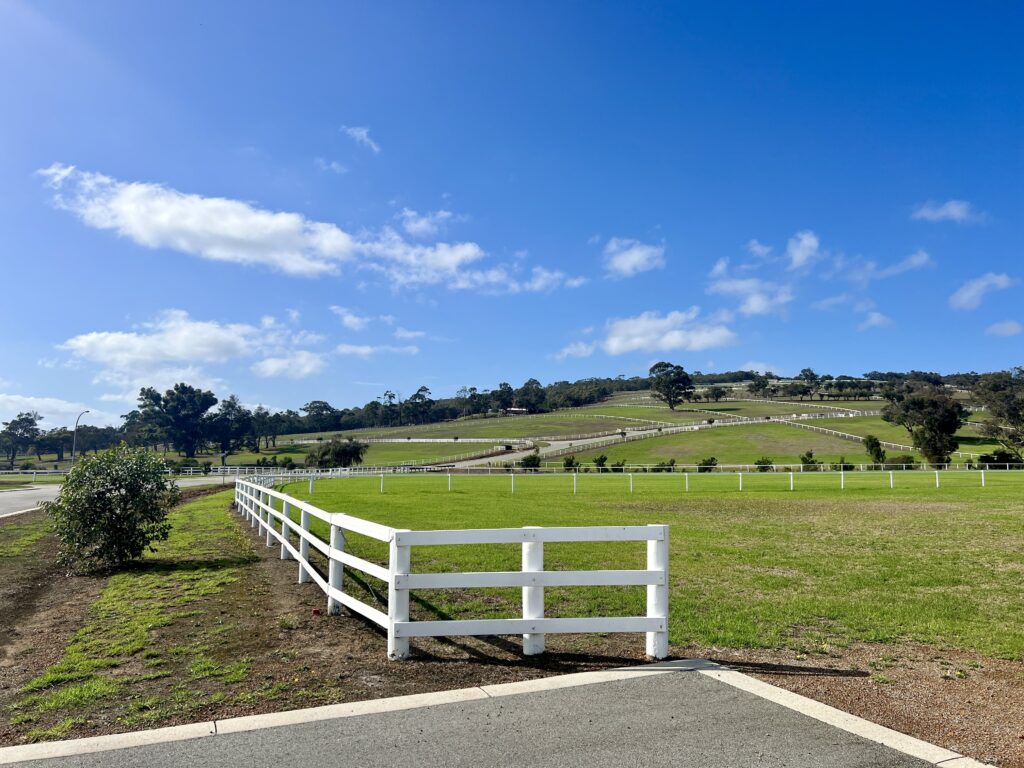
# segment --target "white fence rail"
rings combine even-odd
[[[386,629],[388,658],[399,659],[409,656],[409,641],[412,637],[522,634],[524,655],[543,653],[546,633],[646,632],[646,651],[653,658],[664,658],[668,653],[668,525],[410,531],[392,528],[347,515],[328,512],[271,488],[272,478],[236,479],[235,503],[243,515],[266,539],[267,546],[279,543],[281,559],[297,560],[299,583],[314,582],[327,596],[327,613],[336,615],[342,605]],[[521,587],[523,614],[522,619],[411,621],[408,598],[412,589],[484,588]],[[545,618],[544,587],[621,585],[647,586],[647,616],[620,617]],[[411,550],[415,546],[507,544],[522,545],[522,571],[462,573],[413,573]],[[647,568],[640,570],[544,571],[544,542],[597,542],[601,541],[644,541],[647,547]],[[387,614],[344,591],[344,566],[385,582],[388,587]],[[387,568],[347,553],[345,532],[357,533],[389,544],[389,558]],[[328,577],[322,576],[308,559],[311,547],[328,559]],[[309,530],[312,517],[330,525],[330,542],[325,542]]]

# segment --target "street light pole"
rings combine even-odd
[[[91,412],[88,409],[81,412],[76,419],[74,428],[73,433],[73,442],[71,456],[71,463],[72,467],[74,466],[76,445],[77,437],[77,430],[79,423],[80,418],[87,413]]]

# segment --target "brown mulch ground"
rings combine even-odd
[[[233,658],[244,655],[252,659],[252,670],[236,690],[253,696],[233,696],[160,721],[160,725],[503,682],[644,662],[642,640],[635,636],[583,637],[549,636],[547,655],[522,658],[519,641],[500,638],[429,639],[414,641],[415,658],[400,663],[387,661],[383,631],[353,616],[325,616],[326,599],[313,584],[296,584],[296,563],[277,559],[277,548],[256,547],[260,560],[205,606],[204,623],[212,616],[230,628],[218,650]],[[1024,768],[1024,664],[964,652],[908,643],[896,645],[863,644],[803,655],[787,650],[672,648],[675,658],[705,657],[875,722],[988,762]],[[105,578],[64,577],[59,568],[36,557],[0,565],[0,711],[17,696],[19,687],[60,658],[66,644],[105,583]],[[77,737],[130,729],[101,713],[67,735]],[[209,629],[183,621],[164,642],[187,642],[191,634]],[[0,712],[0,744],[17,743],[22,738]],[[132,695],[168,695],[168,680],[153,680]],[[187,491],[190,499],[206,490]]]

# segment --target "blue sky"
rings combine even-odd
[[[1024,363],[1022,238],[1024,70],[1018,57],[1024,10],[1015,5],[925,4],[836,4],[418,3],[26,3],[0,3],[0,215],[6,319],[0,368],[0,420],[31,406],[55,425],[85,406],[96,424],[129,410],[139,386],[185,380],[280,409],[321,397],[339,406],[361,404],[390,388],[406,396],[424,383],[442,397],[461,387],[642,373],[659,358],[704,371],[763,366],[788,374],[808,365],[835,374],[879,369],[990,370]]]

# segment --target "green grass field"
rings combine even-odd
[[[852,417],[832,419],[817,419],[805,422],[812,425],[862,436],[873,434],[881,440],[906,445],[911,444],[911,437],[903,427],[886,422],[880,417]],[[980,453],[990,452],[998,449],[999,445],[980,435],[976,427],[972,425],[965,425],[957,434],[960,444],[960,450],[967,452]]]
[[[462,420],[427,425],[387,428],[366,429],[322,434],[321,436],[362,437],[366,436],[440,438],[521,438],[596,433],[622,428],[636,427],[637,423],[626,419],[588,414],[584,411],[562,411],[549,414]],[[294,438],[305,439],[315,438],[317,435],[290,435],[278,440]],[[652,416],[643,418],[657,418]]]
[[[680,464],[693,464],[706,457],[715,456],[721,464],[749,464],[764,456],[773,458],[777,464],[795,463],[801,454],[813,449],[816,459],[836,462],[842,457],[857,463],[869,460],[860,443],[781,424],[759,423],[747,425],[723,427],[675,434],[577,452],[576,458],[588,465],[594,457],[603,454],[612,462],[624,460],[629,464],[653,464],[674,459]]]
[[[382,495],[376,477],[318,482],[311,501],[326,510],[351,514],[395,527],[415,529],[668,523],[670,527],[670,641],[677,645],[819,649],[830,644],[911,640],[967,649],[1010,658],[1024,658],[1024,517],[1021,503],[1024,473],[987,473],[988,488],[979,488],[979,472],[945,473],[937,490],[931,473],[897,473],[896,490],[888,489],[888,473],[848,473],[846,491],[840,491],[836,474],[799,475],[796,492],[788,492],[788,475],[758,474],[745,476],[744,492],[737,492],[735,475],[689,475],[691,492],[684,492],[680,474],[635,475],[632,495],[627,475],[579,475],[575,497],[570,476],[517,475],[513,497],[509,475],[454,477],[450,493],[444,476],[389,476]],[[518,590],[430,591],[413,593],[413,617],[495,618],[516,616],[520,610]],[[641,615],[644,603],[643,588],[568,588],[546,590],[549,616]],[[413,548],[414,571],[519,570],[520,550],[514,545]],[[644,568],[644,546],[638,543],[546,544],[547,569]],[[352,534],[348,542],[353,553],[384,564],[387,545]],[[309,499],[306,484],[290,484],[285,491]],[[346,588],[356,590],[363,577],[356,574]]]

